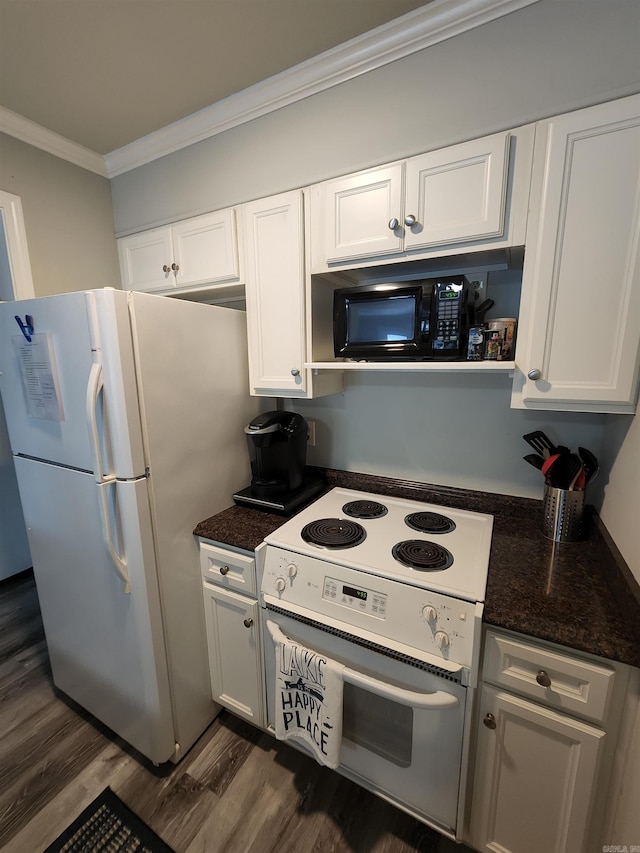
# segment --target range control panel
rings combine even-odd
[[[384,619],[386,614],[387,598],[385,594],[369,589],[360,584],[358,588],[331,577],[324,578],[323,598],[359,612],[363,612],[380,619]]]
[[[473,665],[473,645],[480,640],[482,605],[412,586],[397,580],[372,575],[362,571],[340,566],[273,546],[267,546],[260,592],[285,609],[287,604],[302,608],[320,622],[328,616],[334,625],[339,622],[347,633],[357,633],[357,628],[379,637],[381,644],[390,641],[443,660],[469,667]]]

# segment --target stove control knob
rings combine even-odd
[[[422,614],[425,620],[429,623],[433,623],[437,622],[437,611],[435,607],[431,605],[427,605],[422,608]]]
[[[298,572],[298,568],[296,564],[294,563],[290,563],[287,567],[287,571],[290,578],[294,579]]]
[[[437,631],[434,636],[434,639],[437,647],[442,650],[446,650],[449,646],[450,640],[448,634],[442,631]]]
[[[282,592],[285,590],[286,586],[286,582],[284,578],[280,577],[278,577],[275,582],[275,587],[278,592]]]

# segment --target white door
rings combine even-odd
[[[566,853],[582,853],[587,839],[594,783],[604,732],[587,724],[484,685],[480,709],[471,826],[471,842],[477,850],[496,853]]]
[[[121,483],[97,484],[91,474],[28,459],[16,458],[16,468],[33,560],[36,583],[54,682],[64,692],[154,762],[165,762],[176,751],[174,738],[146,480]],[[100,495],[104,495],[108,516],[106,531]],[[122,572],[129,577],[130,593],[123,582]],[[106,543],[106,532],[111,537],[111,547]]]
[[[175,281],[176,286],[194,286],[211,282],[239,281],[239,264],[235,214],[235,210],[231,208],[172,224],[173,258],[176,266]]]
[[[323,183],[325,216],[326,258],[328,262],[400,253],[403,245],[403,165],[399,163],[384,168],[372,170]]]
[[[166,226],[121,238],[117,240],[123,288],[148,292],[164,291],[175,287],[175,270],[171,268],[174,261],[170,227]]]
[[[501,133],[408,159],[406,164],[405,249],[409,249],[481,240],[502,235],[505,229],[505,211],[509,150],[509,133]]]
[[[2,393],[11,445],[13,452],[88,471],[94,471],[95,453],[87,418],[87,398],[97,377],[94,363],[96,359],[94,333],[89,313],[90,304],[84,291],[51,297],[0,304],[1,333],[0,338],[2,374]],[[33,325],[32,341],[27,341],[14,317],[17,313],[25,324],[27,316],[31,317]]]
[[[350,672],[344,683],[342,744],[340,754],[340,768],[363,785],[455,834],[458,821],[458,794],[465,763],[462,744],[467,690],[459,684],[349,641],[344,636],[335,636],[283,614],[277,614],[267,609],[263,621],[272,620],[288,638],[347,666]],[[276,669],[274,642],[266,626],[263,631],[268,725],[274,726]]]
[[[258,613],[258,604],[256,600],[213,585],[205,581],[203,585],[212,694],[214,700],[256,725],[263,726],[263,705]]]
[[[251,390],[255,392],[306,392],[305,352],[305,304],[304,295],[305,281],[303,225],[303,198],[301,190],[243,205],[243,213],[246,260],[246,292],[250,382]]]
[[[537,128],[530,218],[527,233],[527,250],[523,273],[522,300],[516,356],[522,387],[516,387],[514,405],[536,408],[603,411],[635,411],[640,326],[640,96],[634,96],[543,121]]]

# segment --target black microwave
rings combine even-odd
[[[420,360],[437,359],[452,360],[465,358],[469,325],[473,324],[473,301],[466,276],[458,275],[417,281],[393,282],[338,289],[334,293],[333,314],[334,356],[361,360]]]

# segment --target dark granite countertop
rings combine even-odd
[[[542,501],[423,484],[333,470],[321,470],[328,487],[338,486],[486,513],[495,516],[484,613],[484,623],[640,667],[640,588],[596,515],[592,516],[587,540],[575,543],[553,543],[541,534]],[[199,523],[193,532],[197,536],[253,552],[267,535],[286,521],[286,517],[237,506],[233,506]]]

